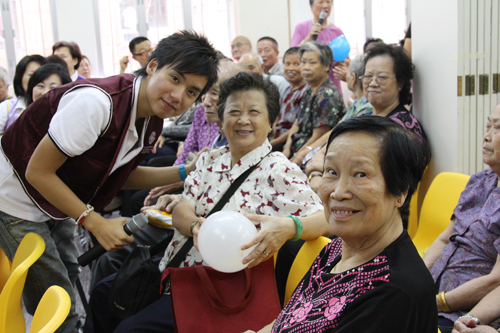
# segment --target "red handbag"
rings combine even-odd
[[[257,331],[269,324],[277,317],[281,310],[277,290],[274,269],[274,262],[272,258],[255,267],[234,273],[223,273],[202,265],[182,268],[167,268],[170,278],[171,298],[175,328],[177,333],[210,332],[240,333],[248,330]]]

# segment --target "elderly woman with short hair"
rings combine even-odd
[[[255,249],[242,261],[252,267],[273,256],[288,239],[314,239],[321,235],[332,235],[324,218],[321,200],[309,187],[305,175],[279,152],[273,152],[268,137],[272,130],[272,126],[280,110],[278,89],[273,83],[255,74],[243,72],[221,83],[217,112],[229,144],[225,147],[202,154],[197,162],[196,170],[186,177],[183,198],[173,211],[172,221],[175,228],[174,235],[160,264],[161,271],[192,235],[195,245],[200,226],[208,214],[238,177],[254,165],[259,163],[221,210],[230,210],[254,215],[246,215],[254,222],[260,224],[260,229],[256,236],[241,248],[246,249],[256,245]],[[118,327],[115,332],[142,332],[141,327],[148,327],[148,332],[174,332],[169,295],[165,294],[158,300],[131,317],[126,318]],[[180,267],[200,265],[207,265],[198,250],[192,247]]]
[[[333,58],[333,54],[331,50],[328,46],[314,42],[309,42],[300,47],[299,51],[301,64],[301,73],[309,85],[303,96],[297,119],[292,127],[289,131],[289,135],[286,143],[283,149],[283,153],[294,163],[301,165],[302,159],[313,149],[309,146],[326,133],[338,123],[345,113],[345,108],[342,96],[332,81],[329,79],[328,74],[331,70]]]
[[[319,193],[325,206],[325,216],[333,233],[338,236],[329,243],[318,256],[275,322],[258,332],[337,332],[405,332],[422,333],[437,332],[436,305],[434,301],[434,285],[431,277],[403,225],[409,214],[409,203],[430,158],[428,144],[422,142],[391,120],[383,117],[363,116],[348,119],[335,127],[329,139],[324,165],[325,169]]]
[[[500,189],[499,185],[500,169],[500,103],[493,110],[488,119],[483,140],[483,162],[490,168],[472,175],[460,198],[451,218],[450,224],[431,245],[424,256],[424,260],[432,275],[436,284],[437,294],[434,298],[438,308],[438,316],[439,326],[442,333],[449,333],[453,328],[453,322],[459,319],[473,322],[474,326],[493,322],[497,317],[492,314],[494,309],[480,304],[481,299],[498,287],[500,282]]]

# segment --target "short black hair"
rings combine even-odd
[[[36,54],[34,55],[28,55],[22,58],[19,62],[16,67],[13,83],[14,91],[16,96],[21,97],[26,97],[26,92],[22,85],[22,79],[27,67],[29,63],[33,62],[37,62],[41,66],[47,63],[47,60],[41,55]]]
[[[403,226],[407,228],[410,201],[412,196],[416,190],[426,168],[431,158],[431,154],[429,146],[426,141],[420,140],[411,132],[407,130],[389,118],[371,115],[367,116],[353,117],[340,123],[333,129],[328,141],[327,150],[335,138],[342,134],[350,132],[361,132],[371,134],[380,141],[380,164],[386,186],[389,191],[392,195],[397,196],[407,193],[406,199],[404,203],[399,209],[400,214],[403,221]]]
[[[366,42],[364,44],[363,49],[363,53],[367,53],[367,48],[370,44],[375,43],[384,43],[382,39],[380,38],[367,38]]]
[[[275,49],[278,50],[278,45],[277,41],[273,38],[268,36],[263,36],[265,37],[261,37],[257,42],[257,43],[264,40],[267,40],[271,42],[275,45]]]
[[[145,37],[141,36],[140,36],[132,39],[129,43],[129,49],[131,53],[135,55],[135,47],[136,45],[141,43],[145,41],[149,41],[149,39]]]
[[[35,71],[29,79],[27,93],[26,92],[27,105],[30,105],[33,101],[32,95],[34,87],[41,82],[43,82],[47,78],[53,74],[57,74],[61,81],[62,85],[72,82],[71,78],[68,73],[66,64],[63,68],[63,65],[53,63],[49,63],[42,66]]]
[[[367,62],[371,59],[377,56],[388,56],[392,58],[394,63],[393,70],[396,76],[397,83],[401,89],[399,96],[399,103],[406,105],[411,104],[412,100],[411,85],[411,81],[413,78],[414,67],[409,57],[407,56],[402,47],[389,45],[384,43],[378,43],[367,52],[364,62],[366,67]]]
[[[62,65],[66,70],[68,73],[69,75],[68,66],[67,68],[67,63],[60,57],[55,55],[51,55],[51,56],[46,57],[46,59],[48,62],[49,63]]]
[[[289,55],[294,54],[299,54],[299,47],[292,47],[290,48],[284,53],[283,58],[283,63],[285,62],[285,58]]]
[[[77,63],[75,64],[74,69],[77,70],[79,66],[82,59],[82,54],[79,47],[77,43],[73,42],[69,42],[61,41],[56,43],[52,46],[53,54],[54,54],[56,50],[62,47],[66,47],[68,48],[73,59],[77,58]]]
[[[218,115],[221,122],[223,122],[226,103],[229,96],[237,92],[255,90],[263,92],[265,96],[268,115],[270,125],[273,125],[280,112],[280,95],[277,86],[267,78],[266,80],[262,76],[255,73],[241,72],[224,81],[220,85],[220,89],[218,105]]]
[[[213,84],[217,81],[217,74],[219,61],[217,52],[207,38],[194,32],[184,30],[173,34],[161,40],[156,48],[153,52],[149,60],[156,59],[157,63],[157,71],[165,66],[169,66],[176,71],[182,74],[196,74],[206,76],[208,80],[198,99],[208,91]],[[147,65],[135,72],[136,76],[147,76]]]

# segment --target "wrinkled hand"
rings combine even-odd
[[[156,204],[152,206],[145,206],[141,208],[141,213],[145,214],[146,211],[150,209],[154,209],[164,211],[168,213],[172,213],[173,210],[181,200],[182,199],[182,195],[177,195],[165,194],[167,195],[160,196]]]
[[[124,56],[119,60],[120,66],[120,73],[124,73],[126,68],[127,68],[129,62],[129,58],[128,56]]]
[[[346,82],[347,78],[348,73],[349,75],[349,70],[347,64],[344,62],[336,62],[334,67],[333,68],[333,74],[336,79]]]
[[[98,214],[93,212],[84,220],[83,224],[96,238],[99,243],[108,251],[115,251],[121,249],[125,246],[134,241],[133,237],[126,234],[122,226],[127,223],[127,219],[123,218],[105,219]]]
[[[199,251],[197,240],[199,233],[200,228],[203,223],[205,220],[205,218],[199,217],[198,219],[198,223],[193,229],[193,244],[198,251]]]
[[[310,30],[309,34],[307,37],[304,41],[306,42],[311,41],[314,35],[319,35],[323,28],[319,23],[314,23]]]
[[[182,188],[184,186],[184,182],[180,181],[175,183],[162,186],[151,189],[149,193],[146,197],[143,203],[144,206],[150,206],[154,200],[160,197],[161,195],[175,191]]]
[[[489,326],[485,325],[476,326],[476,321],[470,318],[465,317],[461,317],[455,321],[454,326],[452,333],[484,333],[493,332],[491,333],[497,332],[495,329]]]
[[[249,241],[242,246],[241,249],[245,250],[255,245],[257,245],[250,254],[243,259],[243,264],[250,263],[247,267],[251,268],[268,259],[276,253],[287,240],[293,238],[295,235],[295,224],[291,218],[276,217],[272,216],[251,214],[243,214],[250,220],[260,224],[260,231]]]
[[[157,140],[152,150],[152,153],[155,154],[157,153],[157,149],[161,149],[163,146],[165,139],[162,135],[160,135]]]

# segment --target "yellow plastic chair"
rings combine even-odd
[[[299,251],[290,269],[287,281],[285,293],[284,304],[288,302],[296,288],[302,279],[310,268],[312,264],[320,252],[331,240],[325,237],[318,237],[317,239],[305,242]]]
[[[11,263],[10,261],[3,251],[3,250],[0,249],[0,294],[5,285],[11,273]]]
[[[45,243],[41,236],[34,233],[27,233],[19,245],[13,261],[11,274],[0,295],[0,332],[17,333],[25,333],[25,321],[22,310],[21,298],[28,270],[39,257],[41,256],[45,249]]]
[[[65,320],[69,313],[71,305],[71,300],[69,295],[62,287],[54,285],[47,289],[37,307],[31,324],[30,333],[52,333],[56,331]]]
[[[421,208],[418,229],[413,241],[421,256],[424,256],[426,250],[443,231],[448,227],[454,210],[459,200],[461,192],[464,190],[470,176],[458,173],[444,172],[437,175],[431,184],[426,194]]]

